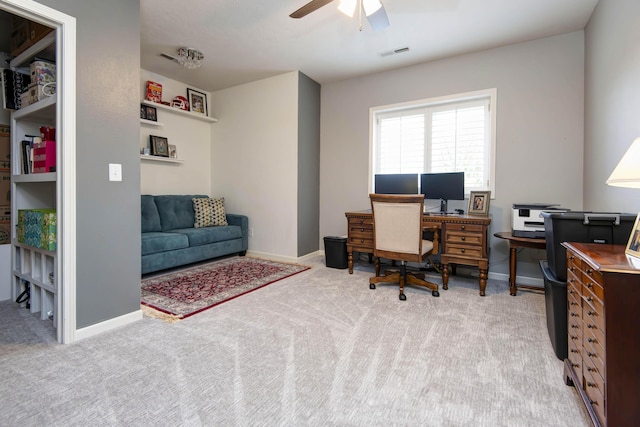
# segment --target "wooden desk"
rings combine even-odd
[[[488,228],[492,219],[488,216],[425,214],[423,216],[423,223],[425,227],[432,228],[436,227],[440,229],[440,251],[443,270],[442,275],[444,291],[448,289],[449,265],[451,265],[453,273],[457,264],[479,267],[479,292],[481,296],[485,296],[486,283],[488,275]],[[353,273],[353,252],[373,254],[373,218],[371,210],[345,212],[348,222],[348,231],[347,248],[349,273]]]
[[[517,270],[517,249],[521,248],[546,249],[546,239],[535,238],[517,237],[513,236],[511,232],[498,232],[493,235],[498,238],[507,240],[509,244],[510,252],[509,277],[510,295],[516,296],[517,292],[516,278]],[[526,285],[521,285],[522,288],[540,290],[540,288]]]

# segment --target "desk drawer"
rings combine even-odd
[[[483,225],[477,224],[466,224],[446,223],[446,230],[449,232],[453,231],[464,232],[482,233],[484,229]]]
[[[482,246],[471,246],[451,244],[447,242],[445,253],[448,255],[463,255],[467,257],[475,257],[482,258]]]
[[[452,244],[473,245],[478,246],[482,245],[483,239],[483,235],[480,233],[473,233],[455,232],[447,231],[446,238],[446,244]]]

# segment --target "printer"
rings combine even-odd
[[[513,204],[512,211],[512,235],[515,237],[540,238],[545,238],[544,218],[541,216],[541,212],[547,211],[564,212],[568,209],[559,208],[557,204],[534,203],[522,204]]]

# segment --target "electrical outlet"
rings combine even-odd
[[[249,230],[249,237],[253,237],[254,235],[254,228],[250,227]]]

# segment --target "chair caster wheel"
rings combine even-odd
[[[375,284],[370,284],[370,289],[376,289],[376,288]]]
[[[399,298],[401,301],[405,301],[406,299],[406,298],[405,294],[401,294],[400,293]]]
[[[432,296],[435,297],[439,297],[439,295],[440,295],[438,291],[434,290],[433,292],[432,290]]]

